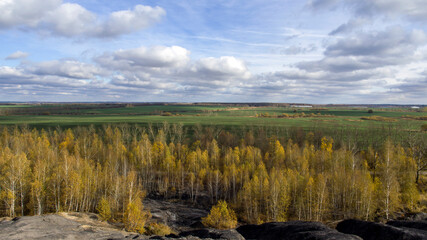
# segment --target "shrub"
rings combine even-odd
[[[106,221],[110,219],[111,217],[111,210],[109,202],[105,197],[102,197],[98,204],[97,208],[98,214],[99,212],[99,217],[101,221]]]
[[[149,235],[164,236],[168,235],[172,233],[172,229],[168,226],[164,224],[160,223],[150,223],[148,227],[147,228],[147,234]]]
[[[143,209],[143,205],[141,200],[142,199],[138,198],[133,201],[129,203],[127,205],[123,220],[125,227],[126,230],[132,232],[137,232],[141,234],[143,234],[145,231],[144,227],[147,221],[151,216],[150,212]]]
[[[427,131],[427,124],[423,124],[421,127],[422,132],[423,131]]]
[[[368,111],[369,114],[373,113],[373,111],[374,110],[370,109]]]
[[[230,209],[225,201],[220,200],[215,206],[213,206],[208,216],[204,218],[202,218],[202,224],[208,227],[211,227],[219,229],[228,229],[235,228],[237,224],[237,218],[235,212],[231,209]]]

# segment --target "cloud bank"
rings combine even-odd
[[[122,96],[126,94],[139,94],[143,93],[151,95],[162,94],[203,96],[207,94],[219,94],[231,87],[241,84],[241,81],[247,81],[251,79],[251,75],[244,61],[230,56],[204,58],[192,60],[190,56],[190,51],[182,47],[176,46],[155,46],[151,47],[141,47],[134,49],[123,49],[112,52],[106,52],[93,58],[93,63],[86,63],[75,60],[58,60],[39,62],[31,62],[23,63],[17,67],[0,67],[0,87],[9,87],[9,94],[19,93],[23,88],[28,92],[37,93],[43,85],[49,90],[59,88],[56,92],[60,94],[65,89],[72,94],[81,95],[86,98],[90,98],[92,94],[101,91],[103,97],[114,96]],[[55,95],[54,91],[49,95]]]

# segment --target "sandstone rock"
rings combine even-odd
[[[33,216],[27,216],[14,219],[10,221],[2,221],[0,225],[0,239],[44,239],[48,240],[53,239],[123,239],[126,235],[119,231],[116,231],[112,229],[108,231],[99,228],[86,225],[77,222],[63,217],[62,216],[51,214],[53,215]]]

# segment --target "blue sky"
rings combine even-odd
[[[0,5],[0,101],[142,101],[146,102],[163,101],[185,102],[208,101],[231,102],[266,102],[427,104],[427,6],[424,0],[280,0],[263,1],[257,0],[180,1],[150,0],[105,1],[95,0],[3,0]]]

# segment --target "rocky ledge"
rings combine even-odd
[[[148,236],[122,231],[116,226],[103,222],[98,221],[96,214],[67,213],[38,216],[30,216],[11,219],[0,219],[0,239],[102,239],[158,239],[162,240],[175,239],[186,240],[209,239],[242,240],[244,239],[275,240],[285,240],[289,239],[296,240],[322,240],[331,239],[356,240],[363,239],[367,240],[374,239],[379,240],[383,239],[392,240],[398,239],[407,240],[416,240],[427,239],[427,219],[401,221],[391,221],[386,224],[362,221],[358,220],[345,220],[339,223],[336,229],[332,229],[321,223],[315,222],[294,221],[284,222],[275,222],[258,225],[246,225],[230,230],[199,229],[188,231],[182,231],[178,234],[165,236]]]

